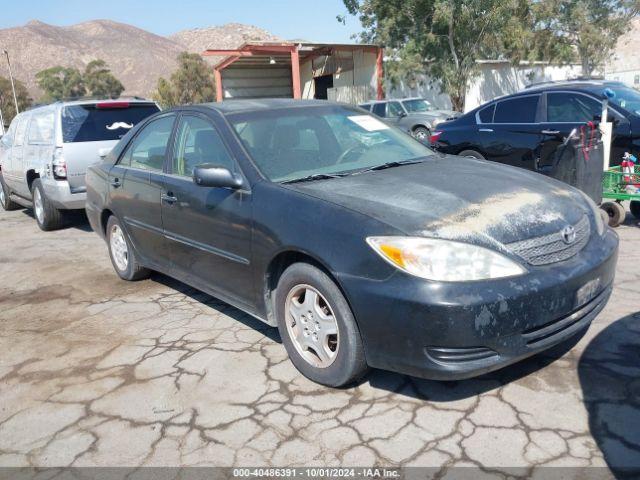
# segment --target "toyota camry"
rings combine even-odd
[[[157,114],[135,126],[102,162],[91,167],[87,175],[87,212],[93,229],[106,240],[113,267],[122,280],[139,280],[156,270],[202,290],[278,328],[291,362],[307,377],[324,385],[341,386],[363,377],[369,366],[434,379],[461,379],[498,369],[548,348],[585,330],[605,305],[611,291],[619,242],[615,233],[604,224],[596,206],[585,194],[541,175],[487,161],[439,154],[359,108],[323,101],[275,100],[242,100],[178,108]]]

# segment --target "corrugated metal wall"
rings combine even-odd
[[[239,67],[228,67],[222,71],[222,82],[224,90],[224,98],[253,98],[280,97],[291,98],[293,95],[291,73],[291,67],[287,65],[285,66],[271,66],[255,68]]]

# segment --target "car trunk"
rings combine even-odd
[[[154,103],[119,101],[106,101],[104,102],[68,105],[63,108],[61,120],[63,143],[63,155],[67,168],[67,179],[72,190],[82,191],[85,187],[85,176],[87,168],[100,160],[100,154],[103,149],[109,150],[136,124],[160,110]]]

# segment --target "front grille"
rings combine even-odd
[[[549,264],[565,260],[575,255],[584,248],[588,241],[590,236],[590,225],[588,217],[586,215],[573,226],[575,233],[575,240],[570,243],[566,243],[563,237],[562,231],[560,231],[547,235],[507,244],[507,248],[530,264],[536,266]]]
[[[426,353],[431,359],[439,363],[450,364],[460,364],[468,362],[473,362],[490,358],[496,357],[499,355],[495,351],[485,347],[448,348],[444,347],[426,347]]]

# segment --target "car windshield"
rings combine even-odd
[[[621,107],[632,113],[640,114],[640,92],[628,87],[609,87],[615,92],[615,97],[611,101],[612,103]]]
[[[419,161],[435,153],[410,136],[390,126],[373,116],[356,109],[345,106],[322,106],[318,107],[301,107],[234,114],[229,114],[228,118],[260,171],[271,181],[282,182],[305,178],[356,173],[391,163],[395,166],[411,161]]]
[[[62,111],[62,123],[63,143],[69,143],[99,141],[118,140],[123,136],[136,124],[147,117],[159,111],[158,107],[151,103],[132,103],[124,106],[124,101],[115,108],[110,108],[108,103],[103,106],[99,104],[73,105],[64,107]]]
[[[435,109],[427,100],[421,99],[413,99],[411,100],[406,100],[402,102],[407,111],[411,113],[431,111]]]

